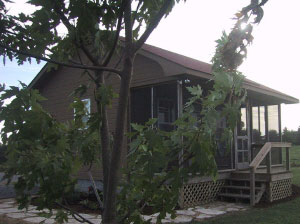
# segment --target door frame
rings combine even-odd
[[[250,103],[248,102],[246,102],[246,119],[247,135],[243,136],[238,136],[237,125],[236,126],[234,134],[235,156],[235,169],[240,170],[249,168],[249,167],[251,160],[251,125],[250,120],[251,122],[250,115],[251,117],[250,110]],[[247,140],[247,150],[243,150],[246,151],[247,151],[247,155],[248,161],[240,163],[238,161],[238,140]],[[244,147],[243,143],[242,144]]]

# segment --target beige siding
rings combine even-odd
[[[73,100],[71,94],[80,84],[84,84],[88,85],[90,83],[90,86],[87,93],[83,98],[91,98],[91,108],[92,112],[96,112],[96,104],[94,100],[94,87],[96,86],[89,82],[89,77],[86,75],[82,76],[82,70],[63,67],[55,71],[49,72],[46,77],[37,83],[38,88],[44,97],[49,99],[43,103],[44,108],[58,120],[64,122],[73,119],[73,112],[70,106]],[[170,79],[164,76],[163,70],[158,63],[141,55],[137,55],[134,64],[134,73],[132,79],[132,86],[139,86],[148,85],[151,83],[156,83],[162,80]],[[116,116],[118,99],[114,99],[112,104],[112,108],[108,109],[109,125],[111,133],[113,134],[116,123]],[[115,75],[110,75],[108,79],[106,80],[107,84],[111,85],[117,93],[119,92],[120,78]],[[100,167],[93,167],[92,171],[95,179],[102,179],[102,173]],[[127,141],[125,137],[124,142],[124,149],[122,155],[122,165],[126,166]],[[78,178],[88,178],[85,172],[86,168],[78,173]]]

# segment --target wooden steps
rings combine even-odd
[[[248,186],[242,186],[228,185],[224,185],[223,187],[225,190],[225,188],[230,189],[234,189],[249,190],[250,192],[250,187]],[[256,187],[256,190],[261,190],[261,187]]]
[[[237,198],[246,199],[250,199],[250,195],[242,194],[225,193],[220,193],[219,196],[222,197],[227,197],[236,199]]]
[[[227,179],[225,184],[222,188],[219,197],[222,200],[233,201],[250,202],[250,178],[249,173],[233,172],[229,178]],[[256,203],[258,203],[263,195],[266,189],[266,186],[267,180],[262,178],[259,178],[255,183],[255,199]]]

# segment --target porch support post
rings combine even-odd
[[[250,169],[250,202],[251,206],[254,206],[255,204],[255,169],[256,168],[252,167]]]
[[[290,171],[290,158],[289,147],[286,147],[286,170],[289,171]]]
[[[177,82],[177,116],[178,118],[182,115],[183,111],[183,104],[182,87],[182,82],[183,81],[179,80]],[[179,164],[183,164],[183,149],[182,149],[178,156],[179,160],[178,162]],[[180,140],[183,141],[183,139]]]
[[[247,103],[246,111],[247,109],[246,113],[247,125],[247,132],[248,140],[247,144],[248,150],[248,161],[250,165],[251,161],[252,155],[251,142],[251,138],[252,140],[251,133],[251,127],[252,129],[251,120],[252,120],[251,117],[252,116],[251,109],[251,104],[249,100]]]
[[[266,142],[269,142],[269,133],[268,120],[269,122],[268,117],[268,106],[265,106],[265,136]]]
[[[279,103],[278,108],[278,119],[279,123],[278,121],[279,127],[279,132],[280,142],[282,142],[282,131],[281,127],[282,129],[281,122],[281,106]]]
[[[266,158],[267,172],[269,174],[271,174],[271,160],[272,162],[271,158],[271,154],[272,148],[267,155]]]
[[[234,158],[235,164],[234,162],[235,167],[234,167],[237,171],[238,167],[238,148],[237,143],[238,145],[237,134],[237,130],[238,126],[236,123],[236,126],[234,130]]]
[[[183,81],[179,80],[177,82],[177,106],[178,114],[178,118],[182,115],[183,111],[183,103],[182,88],[182,82]]]
[[[154,118],[154,89],[152,85],[151,88],[151,118]]]
[[[278,126],[279,130],[279,141],[282,142],[282,131],[281,127],[282,129],[281,124],[281,106],[279,103],[278,108],[278,120],[279,128]],[[280,164],[283,164],[283,148],[280,148]]]

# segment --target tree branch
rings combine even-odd
[[[58,5],[56,0],[52,0],[52,2],[54,5],[54,7],[53,8],[56,13],[60,18],[62,22],[66,27],[69,31],[70,33],[70,29],[71,30],[76,28],[71,24],[69,20],[61,10],[59,6]]]
[[[88,173],[91,183],[92,181],[92,186],[98,202],[100,208],[103,209],[104,207],[99,195],[94,179],[90,170],[89,169]]]
[[[110,159],[111,155],[110,148],[111,147],[110,142],[108,119],[106,106],[105,104],[101,104],[100,100],[97,96],[96,98],[97,106],[97,110],[100,114],[101,121],[99,125],[99,134],[101,141],[101,148],[102,152],[101,155],[102,159],[103,175],[103,196],[104,208],[105,210],[105,205],[107,200],[106,195],[107,197],[107,192],[109,175],[109,171]],[[96,83],[98,89],[101,85],[105,85],[105,81],[104,74],[102,73],[100,74],[96,74],[98,80],[97,85]]]
[[[83,223],[84,222],[91,224],[93,224],[92,222],[82,216],[78,213],[71,209],[57,202],[56,203],[57,205],[62,208],[72,213],[70,214],[78,221]],[[74,216],[76,215],[82,220],[80,220]]]
[[[99,65],[98,60],[94,57],[93,56],[89,51],[84,45],[80,43],[80,45],[78,47],[82,49],[84,53],[93,64],[98,66]]]
[[[123,0],[127,2],[126,5],[124,14],[125,30],[125,51],[129,49],[131,51],[132,49],[133,38],[132,33],[132,26],[131,9],[131,1],[129,0]],[[130,52],[130,56],[132,53],[132,52]]]
[[[62,22],[66,27],[68,29],[69,33],[75,30],[75,28],[70,22],[68,18],[66,17],[57,4],[57,2],[56,0],[52,0],[52,1],[54,5],[54,10],[59,17]],[[81,49],[82,49],[85,54],[88,58],[93,64],[98,66],[99,64],[96,58],[92,56],[92,55],[84,45],[77,39],[77,35],[75,35],[75,45]]]
[[[58,65],[74,68],[83,69],[96,70],[103,71],[107,71],[112,72],[121,76],[121,71],[118,70],[113,68],[98,66],[81,65],[75,64],[70,64],[61,62],[51,59],[47,58],[37,55],[32,54],[27,52],[15,49],[12,48],[1,43],[0,44],[0,48],[7,49],[5,50],[11,51],[15,53],[30,57],[35,58],[39,60],[45,61],[51,63]]]
[[[139,1],[134,14],[133,17],[133,24],[132,24],[134,28],[134,24],[136,19],[137,13],[139,9],[142,4],[143,0],[139,0]]]
[[[147,28],[138,41],[136,42],[135,47],[135,51],[139,50],[148,38],[152,32],[157,26],[162,18],[165,14],[168,9],[171,5],[172,4],[172,0],[165,0],[163,5],[157,14],[151,21]]]
[[[106,58],[102,65],[105,66],[107,66],[111,59],[115,51],[119,38],[122,22],[123,18],[124,10],[126,6],[127,3],[128,5],[128,1],[123,0],[121,5],[120,12],[118,19],[118,21],[116,33],[114,41],[113,46],[111,49],[109,54]]]

